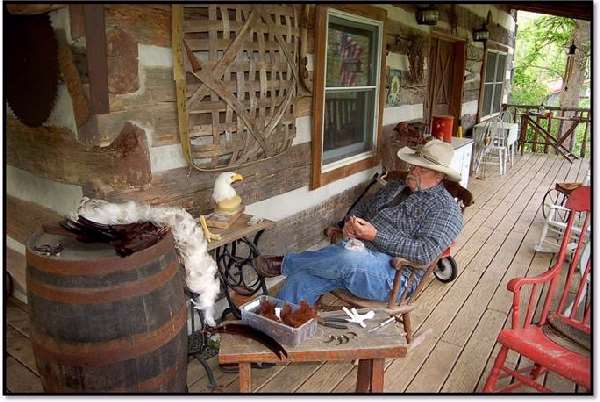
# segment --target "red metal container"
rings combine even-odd
[[[433,116],[432,123],[432,135],[437,138],[445,142],[450,143],[451,141],[453,130],[454,116],[447,116]]]

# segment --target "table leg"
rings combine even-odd
[[[384,389],[384,375],[385,359],[381,358],[372,360],[371,379],[371,393],[382,393]]]
[[[239,373],[240,393],[251,393],[251,362],[239,362]]]
[[[384,389],[384,377],[385,359],[381,358],[379,359],[365,359],[359,360],[357,375],[357,380],[356,393],[382,393]]]
[[[369,359],[361,359],[358,364],[356,392],[359,393],[367,393],[371,391],[371,384],[372,366],[373,360]]]

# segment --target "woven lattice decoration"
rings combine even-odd
[[[294,106],[297,92],[298,78],[299,26],[296,8],[290,5],[185,5],[183,11],[182,36],[182,53],[185,72],[185,91],[187,116],[187,144],[182,144],[192,165],[201,170],[221,170],[244,165],[281,154],[291,147],[295,131]]]

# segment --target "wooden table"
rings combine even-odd
[[[319,324],[315,336],[295,347],[284,345],[288,354],[287,359],[281,360],[265,346],[249,338],[230,334],[222,334],[219,355],[219,363],[224,364],[239,363],[240,387],[240,392],[251,392],[251,363],[265,362],[281,364],[289,362],[328,361],[351,361],[359,358],[356,392],[383,392],[384,386],[384,364],[385,358],[395,358],[404,357],[408,350],[401,324],[393,323],[371,333],[367,333],[367,329],[372,328],[389,317],[384,311],[377,311],[375,317],[371,320],[366,321],[367,328],[363,329],[356,324],[348,324],[349,329],[336,329],[325,327]],[[346,334],[350,330],[359,335],[355,338],[349,335],[350,343],[338,345],[336,341],[329,343],[323,343],[332,335],[339,335]],[[341,310],[319,314],[323,317],[332,316],[345,316]],[[360,312],[367,312],[363,308]]]

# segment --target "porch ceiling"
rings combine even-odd
[[[548,14],[577,19],[590,21],[593,14],[593,2],[591,1],[581,2],[575,1],[573,2],[534,2],[512,3],[507,4],[510,8],[537,13]]]

